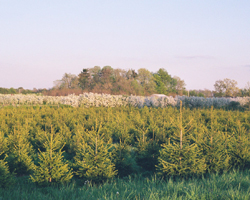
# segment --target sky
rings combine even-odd
[[[187,89],[208,89],[213,90],[215,81],[227,78],[237,80],[239,88],[244,88],[250,80],[250,0],[244,0],[166,0],[94,0],[90,1],[80,0],[0,0],[0,87],[11,88],[22,87],[26,89],[41,88],[53,88],[53,81],[61,79],[64,73],[79,74],[83,68],[102,67],[108,65],[114,68],[127,69],[136,69],[145,68],[152,72],[156,72],[163,67],[171,76],[177,76],[185,81]]]

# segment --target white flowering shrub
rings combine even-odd
[[[178,97],[178,103],[181,100],[183,103],[183,105],[192,108],[207,108],[213,106],[216,108],[218,108],[229,105],[230,102],[233,101],[234,101],[234,99],[224,98],[213,98],[195,97],[191,97],[182,96]]]
[[[26,95],[20,94],[11,95],[9,94],[0,94],[0,105],[41,105],[45,104],[52,105],[60,105],[60,104],[73,106],[74,107],[98,107],[102,106],[105,107],[130,106],[137,107],[141,108],[145,106],[150,107],[160,107],[175,106],[179,106],[180,101],[182,101],[184,106],[192,108],[207,108],[213,106],[217,108],[228,106],[232,101],[237,102],[242,106],[250,103],[250,97],[224,98],[213,98],[195,97],[179,96],[175,97],[169,96],[159,96],[161,97],[153,96],[148,97],[140,96],[130,96],[114,95],[104,94],[88,93],[84,93],[79,95],[59,96],[40,96],[33,94]]]

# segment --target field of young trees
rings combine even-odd
[[[234,1],[176,1],[172,0],[146,1],[80,1],[0,1],[0,200],[250,200],[250,55],[250,0]]]
[[[228,110],[211,108],[190,108],[182,105],[181,100],[178,107],[169,106],[165,108],[124,106],[114,107],[73,107],[65,105],[55,106],[44,105],[28,106],[5,106],[0,109],[0,180],[1,187],[12,187],[16,180],[20,177],[25,177],[30,184],[40,186],[55,186],[76,181],[80,186],[98,184],[111,180],[117,177],[126,177],[138,174],[148,177],[154,174],[166,180],[171,177],[175,179],[207,176],[208,174],[228,172],[234,169],[243,170],[249,170],[250,166],[249,136],[250,128],[250,111]]]

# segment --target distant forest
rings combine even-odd
[[[250,96],[250,83],[248,82],[245,88],[241,89],[237,88],[237,81],[229,79],[219,80],[215,82],[213,91],[207,89],[201,90],[186,90],[184,80],[176,76],[172,77],[165,69],[161,68],[155,73],[143,68],[139,69],[137,72],[132,69],[127,70],[119,69],[114,69],[110,66],[105,66],[102,68],[98,66],[91,68],[85,68],[77,75],[66,73],[63,76],[61,80],[54,81],[54,86],[50,89],[36,89],[30,90],[20,87],[16,89],[12,88],[9,89],[0,87],[0,94],[16,94],[20,93],[25,94],[38,93],[51,96],[65,96],[71,94],[80,94],[84,92],[103,93],[118,95],[127,95],[148,96],[154,94],[164,94],[169,96],[184,95],[188,96],[211,97],[238,97]]]

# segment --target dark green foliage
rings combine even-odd
[[[0,187],[8,187],[14,183],[14,178],[13,174],[10,173],[7,163],[5,160],[6,159],[0,159]]]
[[[250,168],[250,147],[249,136],[248,136],[242,135],[244,136],[239,136],[231,137],[229,143],[228,142],[229,148],[229,152],[231,157],[230,164],[232,167],[244,169],[245,168]]]
[[[81,73],[80,73],[78,77],[79,77],[78,79],[79,85],[81,89],[85,89],[89,87],[90,83],[90,74],[88,69],[83,69]]]
[[[177,80],[172,77],[168,73],[165,69],[161,68],[154,74],[154,80],[156,84],[156,90],[159,94],[163,94],[176,93],[175,88],[177,84]]]
[[[229,109],[236,110],[240,108],[240,103],[239,102],[231,101],[227,107]]]
[[[118,175],[121,177],[127,176],[132,174],[136,174],[140,172],[140,168],[137,163],[136,160],[136,153],[135,148],[131,147],[132,146],[127,146],[120,142],[120,143],[115,145],[115,152],[113,156],[113,159],[115,163],[115,167],[118,171]]]
[[[229,162],[231,158],[229,153],[227,143],[228,145],[228,140],[227,136],[221,133],[222,134],[213,135],[215,136],[206,137],[199,141],[199,147],[202,151],[202,155],[205,158],[207,167],[207,172],[218,172],[227,171],[229,170],[231,166]]]
[[[155,165],[157,164],[158,160],[160,146],[157,143],[157,142],[152,139],[149,140],[147,136],[143,135],[142,136],[142,137],[137,139],[138,141],[136,150],[137,154],[137,155],[136,159],[138,164],[142,169],[142,171],[149,171],[154,172],[155,170]]]
[[[202,151],[202,153],[205,158],[207,166],[207,172],[218,172],[227,171],[229,170],[231,166],[229,162],[231,158],[228,149],[229,151],[228,144],[229,140],[227,132],[222,132],[217,129],[219,129],[219,125],[217,121],[217,119],[215,115],[216,114],[212,106],[211,111],[209,118],[211,119],[207,119],[207,124],[208,126],[201,129],[204,133],[195,134],[198,135],[197,139],[195,140],[199,147]]]
[[[249,130],[247,131],[244,126],[243,127],[241,123],[238,119],[234,124],[234,128],[232,128],[233,132],[228,142],[229,150],[229,151],[231,158],[230,162],[231,166],[235,167],[236,168],[249,168],[250,166],[250,147],[249,142],[250,144],[249,137]]]
[[[8,143],[7,137],[5,137],[3,132],[0,131],[0,159],[3,159],[5,154],[4,153],[8,151],[8,144],[7,141]]]

